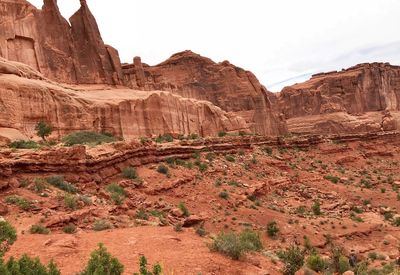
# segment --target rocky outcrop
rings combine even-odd
[[[71,26],[60,14],[56,0],[45,0],[42,10],[37,9],[26,0],[0,0],[0,57],[24,63],[48,77],[59,82],[79,84],[92,84],[96,83],[109,84],[122,84],[122,71],[117,51],[111,47],[105,45],[102,39],[95,20],[84,0],[81,1],[81,7],[71,18]]]
[[[327,133],[362,132],[400,129],[400,117],[400,67],[390,65],[386,63],[373,63],[371,64],[361,64],[339,72],[333,72],[314,75],[309,81],[284,88],[278,97],[279,105],[287,120],[289,131],[303,133]]]
[[[126,84],[132,88],[146,90],[167,90],[185,97],[206,100],[226,111],[244,117],[251,126],[251,130],[256,133],[266,135],[277,135],[286,133],[286,126],[284,121],[278,112],[274,112],[273,108],[269,99],[270,94],[251,72],[246,71],[231,64],[227,61],[220,63],[215,63],[211,59],[203,57],[190,51],[185,51],[174,55],[163,63],[155,66],[149,66],[141,62],[140,58],[136,57],[133,64],[123,66],[123,70]]]
[[[54,135],[59,137],[74,131],[89,130],[100,132],[109,132],[128,140],[136,137],[157,135],[166,133],[177,134],[188,134],[195,133],[205,136],[216,136],[219,131],[233,132],[242,131],[249,131],[249,127],[242,118],[226,112],[208,102],[185,98],[166,92],[149,92],[112,88],[96,90],[89,86],[82,86],[81,90],[63,87],[58,84],[45,79],[32,79],[12,74],[0,74],[0,128],[10,128],[18,130],[26,136],[31,137],[35,135],[34,127],[38,121],[46,121],[54,127]],[[27,75],[24,69],[25,65],[20,66],[16,63],[12,63],[12,67],[23,75]],[[38,74],[33,78],[39,78]]]

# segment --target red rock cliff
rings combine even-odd
[[[333,72],[314,75],[309,81],[284,88],[278,97],[280,107],[288,120],[289,128],[296,131],[305,132],[309,131],[322,133],[331,132],[348,132],[390,130],[399,129],[400,93],[400,67],[390,65],[386,63],[373,63],[371,64],[361,64],[339,72]]]
[[[116,50],[104,44],[94,18],[84,0],[81,1],[81,8],[71,17],[71,26],[60,14],[56,0],[45,0],[42,10],[37,9],[25,0],[0,0],[0,56],[10,60],[24,63],[29,65],[51,79],[66,83],[85,84],[101,83],[110,84],[122,84],[122,73],[119,58]]]
[[[269,93],[266,89],[251,72],[242,69],[231,64],[227,61],[220,63],[215,63],[211,59],[203,57],[190,51],[185,51],[174,55],[163,63],[155,66],[150,66],[141,63],[140,58],[135,58],[133,64],[123,66],[123,70],[125,75],[125,82],[132,88],[147,90],[157,89],[158,90],[167,90],[185,97],[209,101],[224,110],[241,116],[245,118],[247,122],[251,124],[251,130],[257,133],[267,135],[277,135],[285,133],[287,131],[285,123],[278,113],[273,111],[269,97]]]

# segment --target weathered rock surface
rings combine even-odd
[[[149,66],[141,62],[140,58],[135,58],[133,64],[123,66],[126,84],[132,88],[146,90],[167,90],[185,97],[209,101],[224,110],[244,117],[251,126],[252,131],[260,134],[269,135],[277,135],[286,133],[286,126],[284,121],[278,112],[274,112],[273,108],[269,99],[270,94],[251,72],[246,71],[231,64],[227,61],[220,63],[216,63],[210,59],[201,56],[190,51],[185,51],[175,54],[161,64],[154,66]]]
[[[399,129],[400,125],[400,67],[390,65],[386,63],[374,63],[370,64],[361,64],[339,72],[324,73],[315,75],[308,81],[284,88],[278,97],[280,107],[287,120],[290,131],[304,133],[334,133],[353,132],[384,131]]]
[[[21,62],[27,64],[47,77],[60,82],[81,84],[79,83],[90,84],[97,83],[120,84],[122,80],[121,67],[117,51],[109,46],[104,45],[96,22],[85,1],[81,1],[81,7],[71,18],[71,26],[62,16],[59,11],[56,0],[45,0],[42,10],[37,9],[26,0],[0,0],[0,56],[9,60]]]
[[[127,89],[107,89],[90,86],[81,86],[83,90],[71,89],[44,79],[32,79],[12,74],[0,74],[0,128],[12,128],[29,137],[33,137],[35,124],[41,120],[46,121],[54,127],[54,134],[59,137],[74,131],[85,130],[109,132],[129,140],[134,137],[149,136],[167,133],[176,134],[184,134],[197,133],[204,136],[217,135],[219,131],[235,132],[240,131],[248,131],[248,126],[242,118],[226,112],[208,102],[185,98],[166,92],[154,91],[150,92],[138,91]],[[26,75],[25,66],[14,62],[12,64],[21,74]],[[39,78],[40,74],[35,74],[33,78]]]

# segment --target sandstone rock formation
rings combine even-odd
[[[391,130],[400,129],[400,67],[390,65],[386,63],[373,63],[371,64],[361,64],[339,72],[333,72],[314,75],[309,81],[284,88],[278,97],[280,107],[287,120],[290,131],[305,133],[309,132],[318,133],[363,132],[370,131]]]
[[[97,90],[90,86],[82,86],[82,90],[66,88],[45,79],[37,79],[41,75],[36,75],[31,80],[25,65],[15,63],[1,62],[22,75],[28,75],[28,77],[22,77],[12,73],[0,73],[0,128],[11,128],[16,129],[27,136],[34,136],[34,128],[36,123],[41,120],[46,121],[54,127],[55,133],[59,137],[74,131],[85,130],[91,130],[101,132],[109,132],[129,140],[134,137],[149,136],[167,133],[176,134],[185,134],[196,133],[204,136],[217,135],[219,131],[235,132],[240,131],[249,131],[248,126],[242,118],[226,112],[208,102],[185,98],[166,92],[154,91],[150,92],[111,88]]]
[[[42,10],[37,9],[26,0],[0,0],[0,56],[9,60],[21,62],[27,64],[47,77],[60,82],[82,84],[104,83],[109,84],[120,84],[122,80],[121,67],[117,51],[111,47],[104,45],[96,22],[85,1],[81,1],[81,7],[71,18],[71,26],[60,14],[56,0],[45,0]]]
[[[211,59],[203,57],[190,51],[186,51],[175,54],[164,62],[155,66],[149,66],[141,62],[140,58],[135,58],[133,64],[123,66],[126,84],[131,87],[136,89],[151,90],[167,90],[185,97],[209,101],[224,110],[241,116],[245,118],[247,122],[251,124],[251,130],[259,134],[270,135],[277,135],[286,133],[286,126],[284,120],[280,117],[279,113],[273,111],[269,98],[270,94],[251,72],[246,71],[231,64],[227,61],[220,63],[215,63]]]

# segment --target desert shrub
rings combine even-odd
[[[114,202],[117,206],[118,205],[122,204],[125,198],[126,194],[126,192],[123,187],[115,183],[111,183],[106,187],[107,193],[108,191],[111,195],[111,198]]]
[[[339,182],[340,180],[340,178],[336,176],[328,175],[324,177],[326,179],[330,181],[335,184]]]
[[[276,237],[276,236],[279,232],[279,228],[276,222],[277,221],[272,221],[267,224],[267,232],[268,236],[272,238]]]
[[[174,139],[173,138],[170,134],[165,134],[164,135],[160,135],[154,140],[158,143],[171,142],[173,142]]]
[[[6,203],[13,204],[17,206],[23,210],[28,210],[32,208],[33,204],[32,202],[22,197],[16,195],[6,196],[5,201]]]
[[[228,199],[229,197],[229,193],[227,191],[223,191],[219,193],[219,197],[223,199]]]
[[[193,133],[189,135],[189,137],[191,140],[195,140],[199,139],[199,135],[195,133]]]
[[[122,170],[122,176],[127,179],[135,179],[139,176],[137,176],[137,172],[135,168],[131,167],[127,167]]]
[[[295,211],[296,214],[301,215],[305,214],[306,210],[306,207],[304,206],[300,206],[296,208]]]
[[[162,174],[166,175],[170,172],[169,171],[168,167],[163,164],[160,164],[157,169],[157,173],[158,172]]]
[[[278,257],[282,260],[284,264],[284,268],[283,273],[286,275],[294,275],[296,271],[298,271],[304,264],[304,255],[300,248],[296,246],[290,246],[287,250],[278,252]]]
[[[245,253],[249,251],[259,251],[263,248],[261,240],[259,234],[249,229],[247,229],[239,234],[231,233],[226,233],[222,232],[215,238],[213,243],[209,246],[212,251],[217,251],[230,257],[233,259],[237,260]]]
[[[312,212],[313,210],[314,215],[321,215],[321,212],[320,205],[319,201],[315,201],[313,205],[312,206]]]
[[[272,154],[273,151],[271,147],[268,147],[266,146],[262,148],[262,151],[269,155],[273,155]]]
[[[73,185],[72,184],[65,181],[63,176],[59,175],[55,175],[55,176],[48,177],[46,180],[49,184],[57,188],[66,192],[71,193],[73,194],[78,192],[78,188]]]
[[[147,259],[145,256],[141,256],[139,262],[140,269],[140,273],[134,273],[134,275],[161,275],[162,273],[162,269],[161,265],[157,263],[154,266],[153,264],[152,272],[148,271],[147,266]]]
[[[204,237],[207,233],[207,232],[204,227],[205,226],[201,225],[200,226],[196,228],[196,234],[200,236],[200,237]]]
[[[30,229],[30,233],[33,234],[39,234],[46,235],[50,233],[50,230],[44,226],[39,224],[34,224],[36,225],[32,225]]]
[[[175,224],[174,229],[176,232],[182,232],[183,228],[183,227],[182,223],[178,222],[179,223]]]
[[[76,210],[78,207],[78,200],[76,196],[68,194],[67,193],[64,197],[64,203],[65,207],[71,210]]]
[[[81,131],[79,132],[71,133],[63,138],[63,141],[66,146],[71,146],[81,144],[96,145],[104,143],[108,143],[116,141],[115,140],[115,139],[112,135],[87,131]]]
[[[105,230],[113,228],[112,227],[112,226],[108,221],[104,220],[96,220],[93,225],[93,230],[97,231],[101,231]]]
[[[201,162],[198,166],[200,172],[205,172],[208,168],[208,167],[207,163],[203,162]]]
[[[375,260],[378,258],[378,254],[375,252],[369,252],[368,254],[368,258],[374,261]]]
[[[235,162],[235,157],[232,155],[227,155],[226,154],[225,159],[230,162]]]
[[[400,227],[400,217],[396,217],[393,221],[393,225],[399,227]]]
[[[68,234],[72,234],[76,232],[77,229],[75,225],[74,224],[70,224],[63,227],[63,232]]]
[[[30,141],[21,140],[17,140],[19,141],[15,141],[9,144],[9,147],[15,149],[35,149],[40,147],[39,144],[34,141],[28,140]]]
[[[100,242],[97,249],[93,251],[85,269],[79,275],[119,275],[123,274],[124,266],[120,263],[118,259],[112,256],[107,250],[105,246]]]
[[[5,242],[9,245],[11,245],[16,241],[17,237],[16,229],[8,222],[6,221],[0,221],[0,242],[1,244]],[[5,248],[4,249],[2,245],[0,248],[0,257],[5,251],[6,253]]]
[[[34,182],[33,183],[32,190],[38,193],[40,193],[44,191],[48,186],[47,182],[44,179],[40,178],[35,178]]]
[[[51,260],[47,267],[40,262],[39,258],[31,258],[27,255],[23,255],[21,258],[16,260],[14,257],[9,258],[9,259],[6,263],[0,262],[0,270],[1,274],[8,275],[59,275],[61,274],[56,264]]]
[[[180,202],[178,206],[178,207],[182,212],[185,217],[191,216],[190,215],[190,213],[184,202]]]
[[[138,219],[144,220],[148,220],[149,216],[143,208],[140,208],[136,213],[135,217]]]
[[[315,253],[308,257],[306,261],[309,268],[313,270],[313,271],[320,272],[324,271],[328,266],[328,265],[327,261],[322,258],[319,254]]]
[[[337,271],[341,274],[349,270],[351,270],[351,267],[348,258],[345,256],[341,255],[339,258],[338,265],[338,269]]]
[[[220,131],[218,134],[219,137],[225,137],[227,133],[224,131]]]

